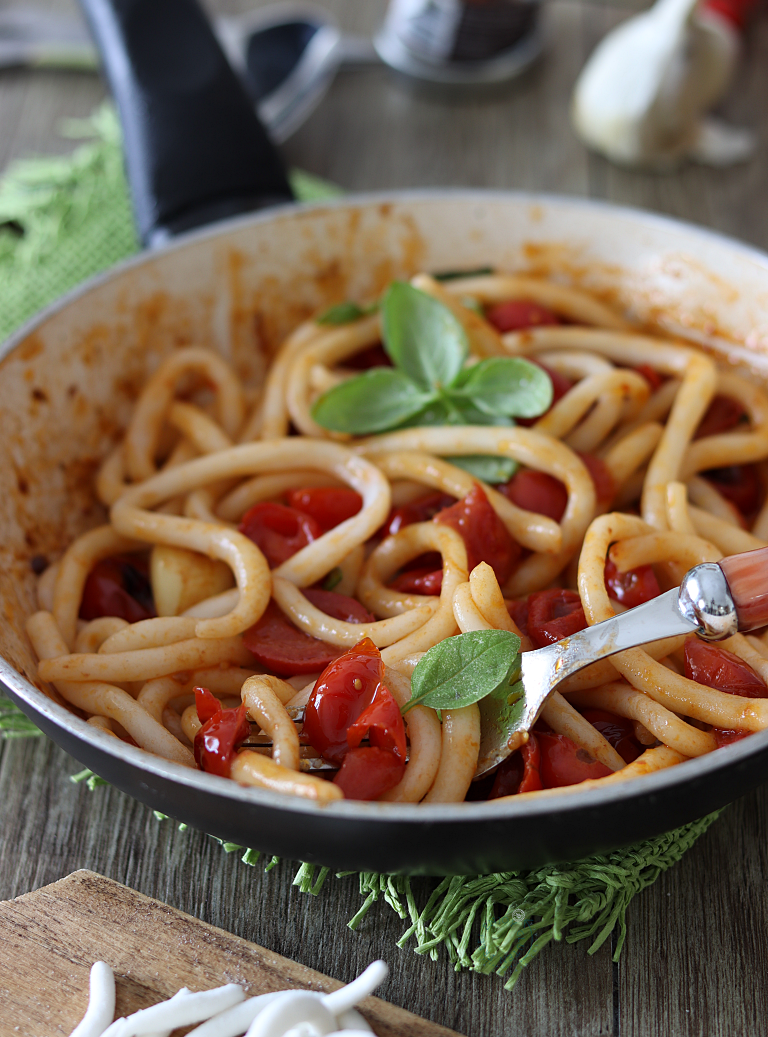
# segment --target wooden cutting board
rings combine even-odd
[[[72,1032],[87,1006],[90,965],[96,960],[105,960],[115,971],[117,993],[116,1016],[126,1015],[171,996],[183,985],[193,990],[209,989],[227,982],[238,982],[252,995],[289,988],[329,991],[343,985],[338,981],[210,925],[93,872],[82,869],[57,882],[11,901],[0,902],[0,1037],[51,1037]],[[459,1037],[454,1031],[423,1019],[372,996],[361,1003],[361,1010],[379,1037]]]

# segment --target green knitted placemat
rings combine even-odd
[[[626,910],[632,898],[678,861],[717,817],[717,812],[667,834],[609,854],[592,856],[570,864],[549,865],[535,870],[437,879],[426,903],[419,905],[408,877],[360,872],[361,907],[349,924],[356,929],[374,902],[383,899],[408,925],[398,944],[436,959],[442,947],[455,967],[506,976],[505,986],[512,987],[524,967],[552,940],[571,942],[592,939],[587,953],[594,953],[619,926],[614,958],[618,958],[626,935]],[[64,133],[89,140],[67,158],[29,160],[12,166],[0,183],[0,341],[50,301],[88,277],[138,250],[123,171],[119,127],[112,107],[106,104],[87,120],[67,123]],[[0,737],[27,737],[41,733],[11,702],[0,698]],[[340,192],[330,184],[296,171],[291,176],[296,195],[307,201]],[[300,866],[293,883],[303,891],[318,895],[329,873],[328,869],[306,864]],[[244,864],[256,865],[262,857],[258,851],[222,842],[224,851],[241,853]],[[104,781],[86,770],[72,777],[95,788]],[[277,861],[266,857],[267,870]]]

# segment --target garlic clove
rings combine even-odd
[[[157,544],[152,550],[150,560],[150,576],[157,616],[177,616],[201,601],[230,589],[235,583],[232,572],[225,563],[186,549]]]

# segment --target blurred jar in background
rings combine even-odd
[[[540,53],[541,41],[538,26],[539,0],[391,0],[383,27],[373,41],[382,60],[403,73],[434,82],[461,84],[502,82],[521,73]]]

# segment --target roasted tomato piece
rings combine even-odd
[[[536,735],[540,745],[541,755],[540,775],[543,789],[549,789],[577,784],[586,780],[606,777],[612,773],[609,768],[600,763],[586,750],[580,747],[567,736],[550,732],[542,732],[536,731]]]
[[[435,596],[440,594],[442,586],[442,568],[435,570],[428,567],[422,567],[402,572],[390,582],[389,587],[405,594],[431,595]]]
[[[520,469],[511,480],[498,488],[506,497],[519,508],[547,516],[557,522],[561,520],[566,508],[568,500],[567,489],[563,483],[549,474],[538,470],[530,469]]]
[[[91,620],[105,616],[114,616],[133,623],[156,616],[147,561],[144,557],[116,555],[98,562],[90,572],[85,583],[79,614],[81,619]]]
[[[347,731],[347,742],[352,749],[357,748],[367,735],[372,746],[393,752],[400,760],[405,761],[406,753],[406,740],[404,723],[400,710],[391,693],[383,684],[379,684],[370,703],[350,726]]]
[[[239,745],[250,736],[250,726],[246,716],[245,703],[234,709],[220,709],[204,723],[197,733],[194,740],[194,751],[195,759],[201,770],[224,777],[229,777],[233,758]]]
[[[303,593],[312,604],[326,614],[336,619],[351,623],[367,623],[375,621],[375,617],[358,601],[354,598],[331,591],[327,591],[319,588],[306,588]]]
[[[392,510],[383,528],[384,535],[393,535],[406,526],[416,523],[430,520],[439,512],[456,503],[456,498],[439,492],[434,492],[421,497],[410,503]]]
[[[261,619],[244,633],[243,640],[245,646],[263,666],[280,676],[316,673],[341,654],[341,650],[335,646],[306,634],[291,623],[275,603],[271,601]],[[351,598],[332,592],[309,588],[304,593],[311,603],[334,618],[353,623],[371,622],[375,619],[360,603]]]
[[[490,306],[485,314],[487,320],[501,333],[526,329],[532,327],[561,324],[561,320],[553,311],[531,300],[510,300]]]
[[[364,638],[361,642],[330,663],[317,680],[306,707],[303,732],[313,747],[327,760],[338,763],[349,750],[347,731],[372,702],[381,683],[384,669],[380,654],[369,638]],[[400,715],[399,722],[404,724]]]
[[[372,801],[396,786],[402,779],[406,764],[393,752],[372,746],[350,749],[344,757],[341,768],[334,778],[334,783],[341,788],[346,799]]]
[[[631,763],[644,751],[634,736],[634,726],[631,720],[600,709],[582,709],[582,714],[603,736],[616,750],[626,763]]]
[[[523,509],[545,515],[559,522],[565,512],[568,501],[567,487],[559,480],[547,473],[532,469],[521,469],[505,484],[497,488],[513,503]],[[603,508],[608,505],[614,496],[615,488],[613,477],[604,462],[595,456],[587,453],[577,454],[586,466],[593,481],[598,505]]]
[[[492,799],[543,789],[540,773],[541,753],[537,735],[531,731],[528,742],[504,760],[496,772],[495,779],[488,798]]]
[[[510,616],[518,628],[524,635],[529,636],[529,630],[528,626],[529,618],[529,598],[519,600],[513,600],[505,599],[505,605]]]
[[[324,533],[360,512],[363,502],[360,494],[348,488],[315,487],[290,491],[287,495],[288,505],[294,509],[308,515],[317,522]]]
[[[276,568],[310,543],[322,536],[323,530],[316,520],[309,515],[285,505],[269,502],[263,502],[257,504],[244,515],[240,525],[239,530],[259,547],[271,568]]]
[[[642,376],[650,385],[652,392],[656,391],[663,385],[665,378],[651,366],[646,364],[639,364],[632,369]]]
[[[606,507],[611,501],[615,493],[615,486],[613,478],[604,461],[596,456],[588,453],[578,452],[578,455],[587,468],[594,484],[598,507]]]
[[[715,486],[718,492],[737,508],[743,517],[750,518],[759,510],[763,497],[763,489],[757,466],[752,464],[729,466],[702,472],[702,476]]]
[[[716,744],[718,748],[741,740],[749,736],[752,733],[748,731],[741,731],[729,729],[722,729],[713,727],[710,732],[714,735]]]
[[[433,521],[450,526],[459,532],[463,539],[467,549],[469,573],[479,562],[484,561],[492,567],[501,586],[511,575],[520,556],[521,548],[512,538],[507,529],[490,504],[486,495],[479,484],[475,483],[469,493],[460,501],[435,515]]]
[[[619,573],[614,562],[607,558],[605,566],[605,585],[610,597],[628,608],[632,608],[644,603],[659,595],[661,591],[653,569],[650,565],[641,566],[624,572]]]
[[[746,415],[746,411],[740,402],[734,398],[722,395],[716,395],[712,400],[695,433],[694,439],[698,439],[727,432],[739,425]]]
[[[753,698],[768,698],[768,687],[760,675],[749,665],[733,653],[692,636],[686,640],[684,648],[685,676],[705,686],[742,697]]]
[[[223,708],[218,698],[211,693],[208,688],[200,687],[195,687],[194,692],[197,715],[202,725],[220,712]]]
[[[570,590],[553,589],[532,593],[528,599],[528,633],[537,648],[554,643],[587,627],[587,623],[578,593]]]
[[[348,368],[355,370],[363,371],[376,367],[389,367],[393,366],[391,360],[381,344],[380,343],[368,347],[347,358],[343,361],[343,365]]]

